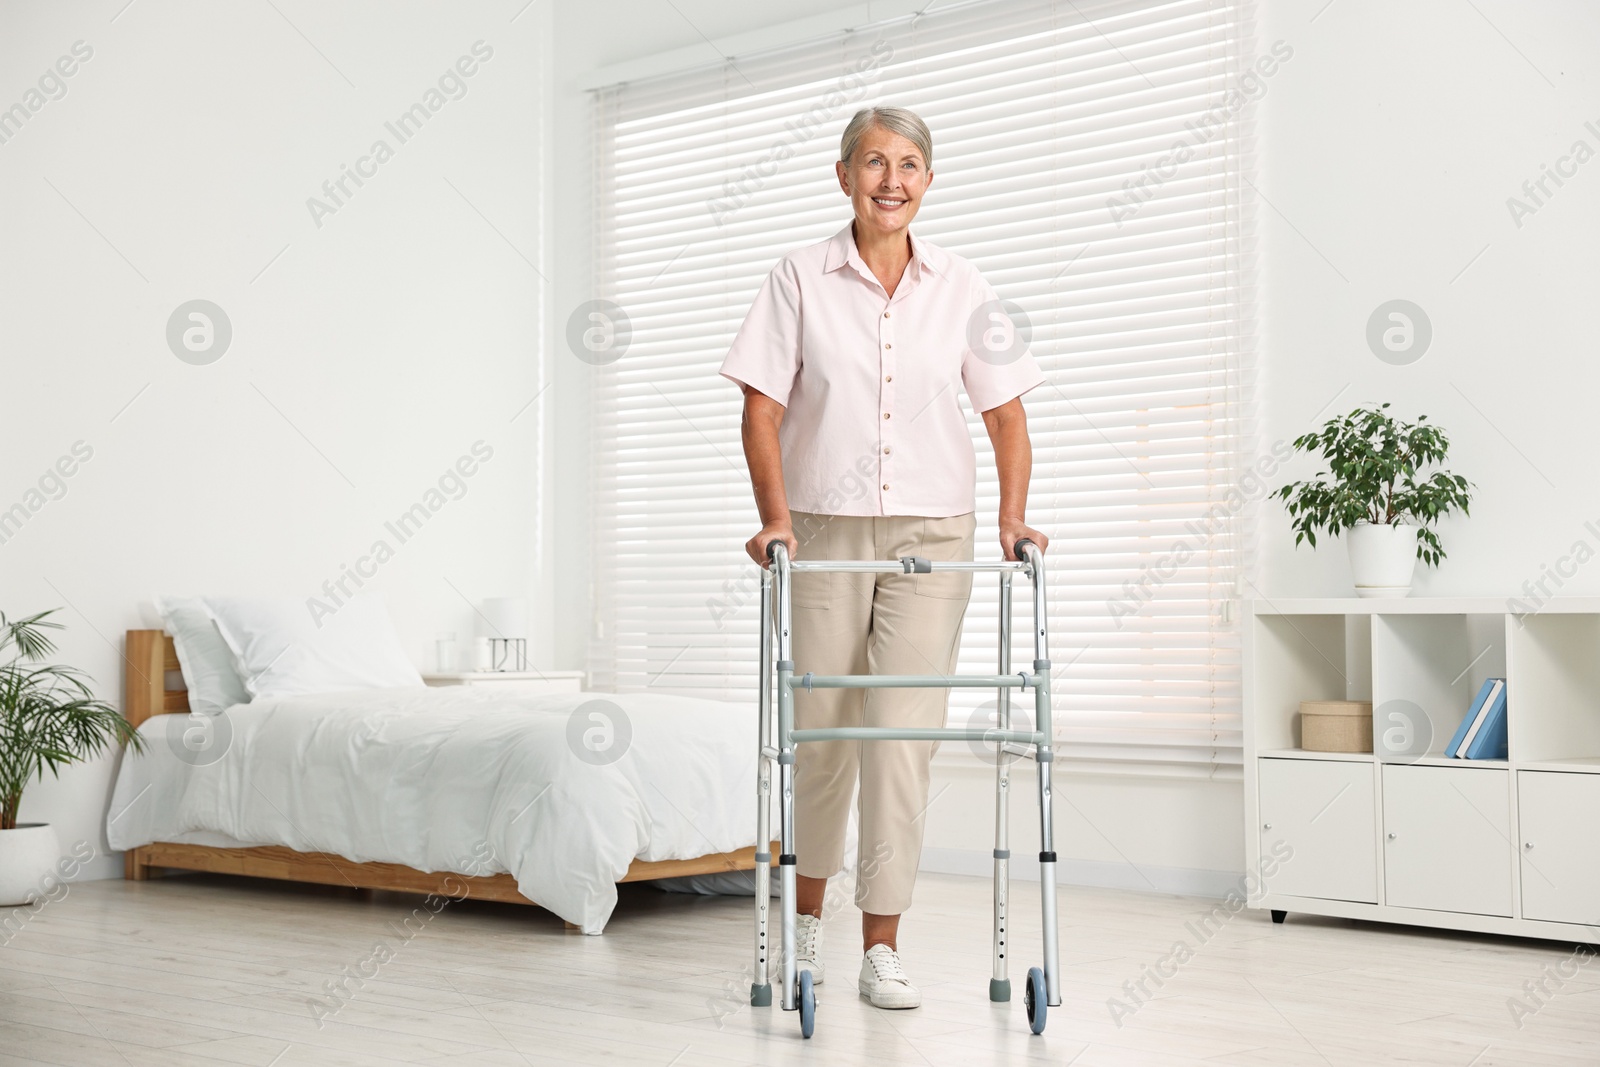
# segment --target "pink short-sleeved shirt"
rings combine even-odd
[[[849,223],[830,239],[788,253],[769,274],[751,306],[719,371],[724,376],[770,397],[786,407],[779,434],[788,506],[793,510],[839,515],[945,517],[975,511],[976,460],[972,437],[957,394],[963,387],[975,412],[993,409],[1045,382],[1042,373],[1001,308],[997,294],[968,260],[911,235],[912,257],[891,299],[860,255]]]

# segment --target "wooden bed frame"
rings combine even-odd
[[[446,872],[425,872],[398,864],[372,862],[358,863],[333,854],[300,852],[281,846],[222,848],[163,842],[157,842],[125,851],[125,878],[143,881],[165,868],[251,876],[362,889],[445,895],[470,898],[509,903],[536,904],[519,892],[514,877],[508,873],[480,876]],[[180,671],[172,637],[161,630],[128,630],[125,649],[126,717],[135,728],[154,715],[189,712],[187,690],[166,688],[167,673]],[[754,846],[730,852],[711,854],[691,859],[633,863],[620,882],[755,869]],[[777,841],[769,846],[776,853]]]

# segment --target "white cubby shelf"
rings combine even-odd
[[[1390,598],[1255,599],[1245,611],[1243,704],[1247,859],[1265,885],[1252,907],[1270,910],[1276,922],[1295,912],[1600,944],[1600,661],[1600,598],[1552,598],[1528,612],[1525,598]],[[1305,700],[1363,700],[1373,705],[1372,753],[1319,753],[1300,748],[1299,705]],[[1506,678],[1507,759],[1463,761],[1443,752],[1485,678]]]

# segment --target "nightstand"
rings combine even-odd
[[[430,673],[422,675],[424,682],[431,687],[466,686],[489,687],[519,694],[570,693],[582,692],[585,675],[583,671],[485,671],[475,672]]]

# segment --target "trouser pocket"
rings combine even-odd
[[[790,511],[791,523],[797,542],[796,560],[826,560],[830,558],[828,536],[833,516],[822,514]],[[792,572],[791,577],[792,607],[825,611],[831,607],[834,580],[837,574],[830,572]]]
[[[915,554],[936,561],[969,561],[973,559],[975,523],[975,514],[970,512],[963,515],[925,519],[918,549]],[[918,595],[944,599],[970,599],[973,572],[945,572],[914,576],[914,592]]]

